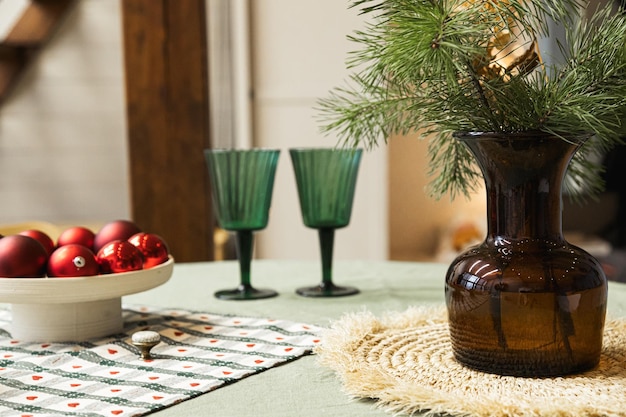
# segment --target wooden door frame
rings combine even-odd
[[[145,230],[161,235],[168,243],[173,256],[180,262],[212,260],[214,256],[213,232],[214,228],[208,176],[202,149],[211,147],[210,131],[206,17],[205,0],[121,0],[122,11],[126,88],[129,162],[132,219]]]

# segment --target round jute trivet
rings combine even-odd
[[[626,319],[607,319],[602,356],[599,366],[583,374],[554,378],[530,378],[506,377],[474,371],[457,363],[453,357],[449,337],[445,310],[441,308],[411,308],[403,312],[389,313],[379,318],[368,312],[353,313],[342,317],[323,333],[322,344],[315,349],[320,364],[335,371],[340,378],[347,394],[355,398],[368,398],[376,400],[376,404],[391,413],[404,414],[471,416],[507,417],[520,416],[626,416]]]

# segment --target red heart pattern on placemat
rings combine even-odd
[[[56,343],[29,343],[10,338],[0,339],[0,358],[2,358],[0,390],[4,389],[5,381],[16,380],[25,381],[24,390],[3,398],[7,404],[15,404],[17,417],[32,417],[32,414],[19,414],[19,408],[27,405],[36,406],[46,400],[46,407],[56,400],[56,409],[76,413],[87,410],[100,416],[144,415],[259,372],[263,370],[308,354],[319,341],[320,328],[311,325],[276,319],[239,317],[179,310],[166,310],[142,306],[133,308],[124,306],[125,333],[117,336],[75,345]],[[130,344],[130,336],[138,330],[150,330],[160,332],[162,342],[152,350],[153,360],[141,360],[135,347]],[[7,329],[10,322],[10,311],[0,309],[0,330]],[[22,366],[22,361],[29,364],[37,363],[36,372],[29,366]],[[214,370],[207,372],[207,364],[213,364]],[[90,393],[87,397],[79,396],[82,391]]]

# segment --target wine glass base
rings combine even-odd
[[[245,287],[241,286],[237,288],[230,290],[223,290],[215,292],[214,295],[216,298],[224,300],[247,300],[262,299],[274,297],[278,295],[276,291],[268,289],[258,289],[251,287]]]
[[[323,283],[313,287],[308,287],[298,288],[296,291],[297,294],[306,297],[337,297],[353,295],[357,294],[361,291],[354,287],[347,287],[339,286],[332,284],[325,284]]]

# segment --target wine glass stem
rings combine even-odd
[[[253,248],[253,232],[250,230],[238,230],[236,233],[236,244],[240,269],[240,284],[245,288],[250,288],[250,271]]]
[[[321,252],[322,264],[322,286],[327,287],[332,285],[332,264],[333,256],[334,236],[335,228],[320,228],[318,232]]]

